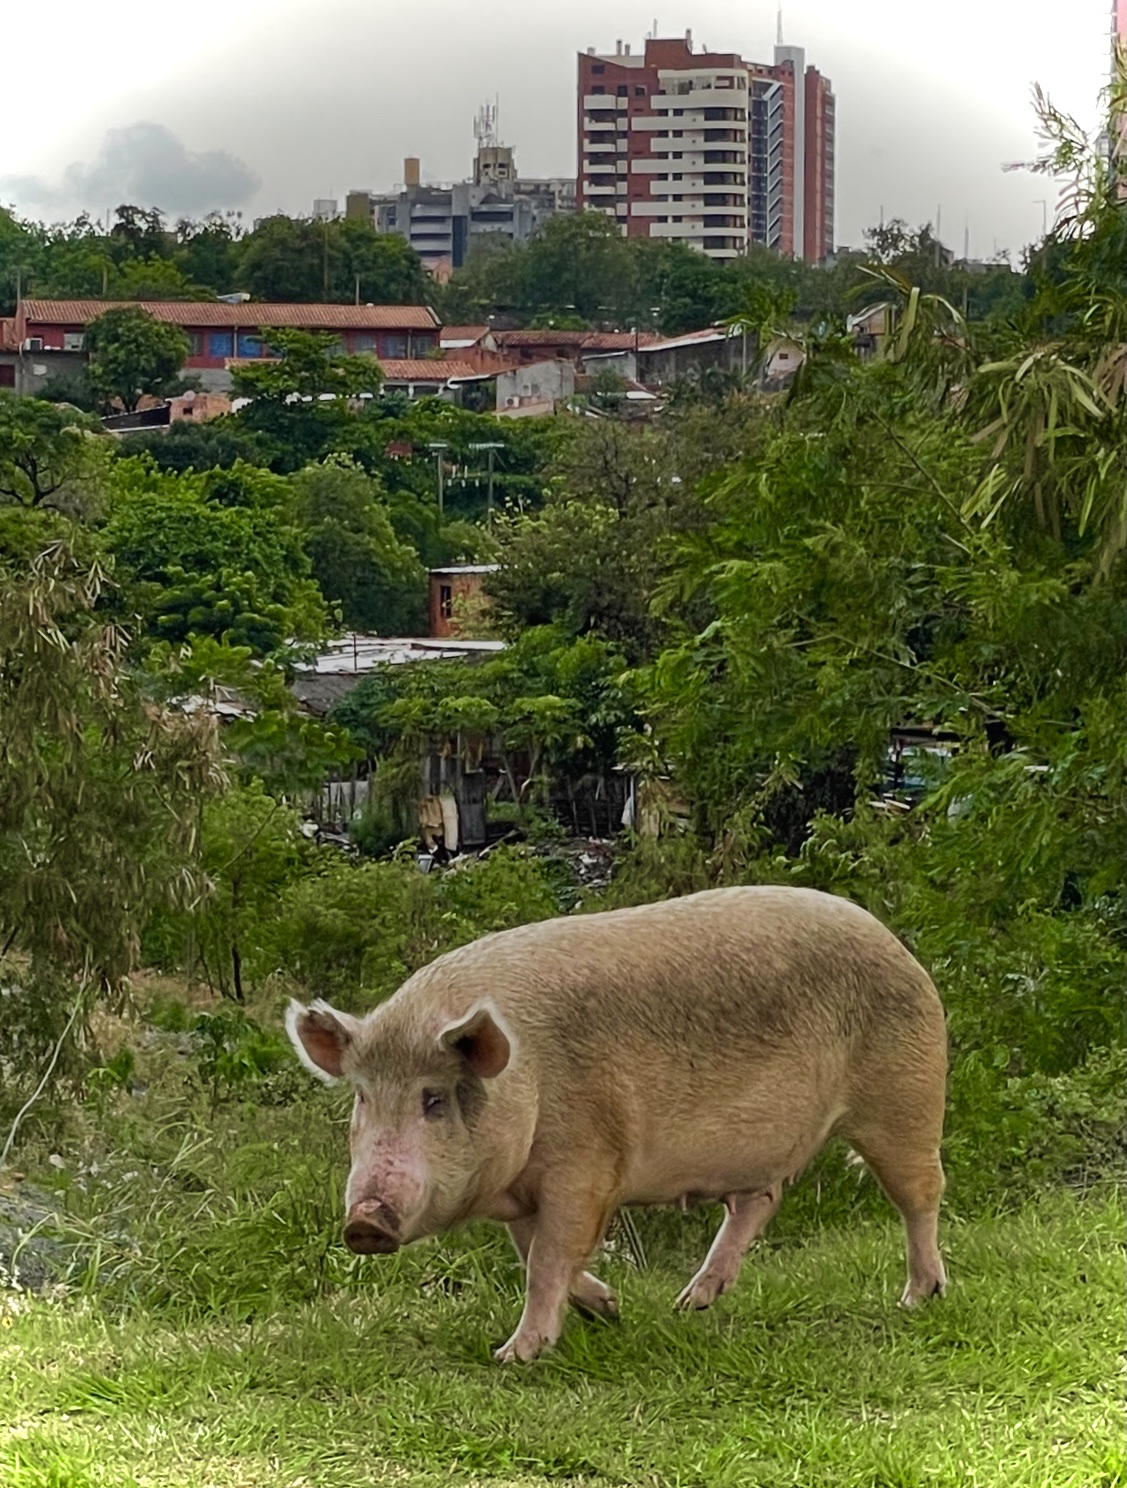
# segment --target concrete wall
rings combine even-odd
[[[562,358],[525,365],[497,375],[497,409],[513,406],[510,399],[557,402],[573,395],[575,388],[575,366]]]

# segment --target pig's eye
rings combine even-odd
[[[446,1111],[447,1102],[445,1094],[436,1091],[424,1090],[422,1098],[423,1113],[426,1118],[436,1119],[442,1117]]]

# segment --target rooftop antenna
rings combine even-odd
[[[498,110],[496,102],[492,104],[485,103],[478,109],[474,122],[474,135],[479,148],[495,146],[498,142],[497,129],[497,114]]]

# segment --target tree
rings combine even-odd
[[[63,1004],[39,1010],[53,1042],[71,1000],[83,1014],[100,986],[115,986],[133,968],[144,922],[155,903],[189,899],[198,888],[189,871],[201,803],[222,784],[213,721],[203,714],[193,716],[150,702],[127,664],[130,634],[105,620],[108,580],[102,568],[78,561],[63,543],[40,553],[28,570],[7,569],[0,582],[0,946],[23,950],[34,971],[71,978]],[[4,1003],[4,1047],[11,1050],[17,998]]]
[[[174,325],[159,321],[141,309],[117,308],[108,310],[89,323],[86,333],[86,347],[90,357],[88,373],[90,384],[108,409],[118,405],[128,412],[134,411],[144,396],[164,396],[178,374],[188,353],[188,342],[182,331]]]
[[[344,430],[355,423],[356,415],[350,403],[360,395],[378,393],[383,376],[374,358],[337,354],[332,336],[283,329],[270,332],[270,344],[280,359],[245,364],[232,372],[234,396],[250,400],[237,416],[240,427],[260,436],[270,445],[272,469],[288,473],[320,459],[338,445]]]
[[[238,286],[264,301],[351,303],[358,297],[365,303],[418,304],[426,299],[427,285],[421,262],[404,237],[397,234],[376,234],[368,222],[349,219],[330,221],[296,219],[277,214],[263,221],[241,241],[238,253]]]
[[[269,464],[271,452],[265,439],[244,427],[236,417],[229,415],[201,422],[180,420],[163,429],[143,431],[128,435],[120,440],[117,451],[126,458],[145,454],[158,469],[176,473],[190,471],[202,472],[217,469],[229,469],[238,461],[264,467]]]
[[[329,622],[322,595],[312,576],[286,481],[238,463],[228,472],[176,475],[159,472],[143,460],[121,460],[114,470],[109,516],[103,536],[122,583],[122,604],[127,612],[142,615],[145,632],[152,638],[182,642],[193,636],[207,636],[250,647],[257,657],[273,653],[291,640],[320,640]]]
[[[348,460],[337,457],[321,465],[309,466],[292,479],[313,574],[327,600],[339,605],[342,621],[350,629],[385,635],[421,634],[426,614],[426,574],[413,547],[397,538],[381,485]]]
[[[0,499],[30,508],[48,506],[71,512],[88,508],[105,464],[105,451],[98,437],[100,431],[97,422],[74,409],[0,390]]]
[[[242,236],[241,213],[229,213],[225,217],[213,212],[200,223],[184,219],[177,223],[173,261],[187,280],[206,286],[215,294],[231,292],[236,284],[239,249]]]

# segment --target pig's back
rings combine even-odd
[[[926,973],[892,934],[873,917],[847,900],[812,890],[765,886],[714,890],[646,906],[546,921],[491,935],[443,956],[402,988],[434,993],[456,1014],[487,997],[533,1047],[564,1048],[575,1058],[604,1057],[609,1050],[668,1048],[681,1056],[694,1049],[743,1055],[798,1044],[809,1047],[885,1039],[907,1025],[943,1023],[937,997]]]

